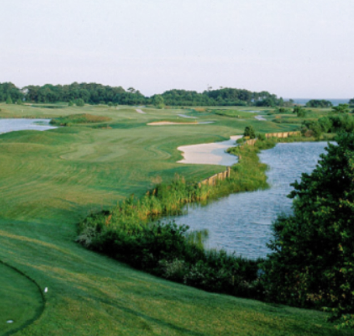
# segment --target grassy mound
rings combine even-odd
[[[83,124],[102,123],[111,120],[109,117],[93,115],[85,113],[86,114],[75,114],[57,118],[52,119],[50,123],[50,124],[58,126],[68,126],[78,124]]]

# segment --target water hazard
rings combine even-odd
[[[42,131],[56,128],[58,128],[53,126],[49,125],[50,119],[31,119],[17,118],[14,118],[10,119],[0,119],[0,134],[2,133],[6,133],[14,131],[27,130],[37,130]]]
[[[271,237],[271,225],[279,213],[290,214],[292,200],[286,197],[293,188],[289,184],[300,178],[303,172],[310,173],[315,167],[321,153],[325,152],[326,142],[312,142],[305,143],[278,144],[275,148],[264,151],[260,154],[260,159],[270,167],[267,173],[268,182],[272,187],[267,190],[232,194],[204,206],[196,205],[188,205],[188,214],[172,218],[179,224],[187,224],[192,230],[209,229],[209,238],[205,246],[212,248],[224,249],[229,252],[235,252],[239,255],[249,258],[265,257],[270,251],[266,246]]]

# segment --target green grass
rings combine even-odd
[[[181,120],[178,116],[183,110],[158,110],[151,108],[142,108],[147,114],[140,114],[130,107],[85,106],[57,109],[0,104],[0,117],[52,118],[84,113],[111,118],[108,124],[113,128],[99,128],[80,126],[61,128],[44,132],[24,131],[0,135],[0,193],[0,259],[23,272],[38,283],[41,289],[48,287],[44,312],[40,317],[15,335],[244,335],[345,335],[350,333],[336,331],[332,325],[325,322],[323,313],[275,305],[209,293],[166,281],[132,269],[125,265],[99,254],[87,250],[74,242],[77,232],[77,224],[91,212],[109,208],[132,193],[140,197],[158,181],[170,182],[176,173],[189,179],[201,180],[223,170],[223,166],[176,164],[182,157],[176,148],[182,145],[225,140],[231,135],[242,134],[245,126],[251,125],[259,132],[293,131],[295,126],[254,120],[244,121],[211,114],[198,117],[199,121],[212,120],[216,123],[206,125],[146,126],[147,122],[166,119]],[[21,311],[15,307],[9,311],[12,319],[20,321],[21,316],[27,315],[23,321],[31,319],[32,306],[29,302]],[[26,287],[17,285],[13,276],[13,299]],[[0,289],[9,285],[8,278],[0,272]],[[34,287],[25,294],[36,300],[38,288]],[[5,325],[0,326],[0,335],[6,335]],[[2,312],[5,305],[0,301]]]
[[[52,119],[50,123],[50,124],[58,126],[69,126],[77,124],[83,124],[102,123],[111,120],[111,118],[106,117],[102,116],[98,116],[85,113],[81,114],[78,114],[68,115],[64,117],[60,117]]]
[[[37,286],[33,281],[13,268],[1,263],[0,264],[0,282],[1,280],[0,293],[1,300],[0,309],[0,329],[2,333],[9,333],[21,329],[30,324],[39,317],[43,310],[44,302]],[[13,321],[13,323],[6,323],[9,321]]]

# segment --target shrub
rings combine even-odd
[[[295,106],[293,110],[293,114],[294,113],[298,116],[296,117],[303,118],[305,117],[307,112],[306,111],[303,107],[299,106]]]
[[[246,126],[244,131],[244,135],[245,137],[249,137],[250,139],[254,139],[256,137],[255,132],[252,126]]]
[[[76,106],[81,107],[83,107],[85,104],[84,100],[80,98],[81,99],[77,99],[75,102]]]

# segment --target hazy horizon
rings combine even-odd
[[[344,0],[285,1],[281,0],[223,0],[219,1],[183,0],[154,1],[135,0],[123,1],[103,0],[99,3],[93,0],[56,1],[36,0],[4,0],[0,14],[2,50],[0,54],[0,82],[11,82],[18,86],[52,84],[69,84],[73,82],[92,82],[125,88],[134,87],[147,96],[173,89],[192,90],[202,92],[210,86],[214,89],[230,87],[255,91],[268,91],[280,97],[292,97],[327,99],[343,99],[354,97],[353,81],[354,67],[353,57],[354,46],[350,41],[350,36],[354,35],[354,4]]]

